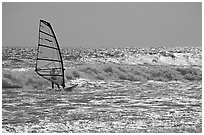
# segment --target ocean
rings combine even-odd
[[[63,90],[51,89],[51,83],[37,75],[34,71],[35,61],[33,55],[24,55],[29,57],[23,58],[22,54],[15,59],[8,55],[3,59],[2,90],[2,132],[11,133],[108,133],[198,133],[202,133],[202,71],[200,67],[193,67],[173,65],[153,65],[149,64],[137,65],[120,64],[111,62],[107,62],[103,63],[94,61],[89,63],[83,63],[79,60],[71,61],[66,61],[66,78],[67,83],[80,84],[75,88],[68,92]]]

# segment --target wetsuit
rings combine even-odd
[[[51,75],[56,75],[55,70],[56,69],[52,69],[50,72]],[[54,89],[54,84],[56,84],[59,89],[60,89],[59,84],[52,82],[51,80],[52,85],[52,89]],[[51,76],[52,81],[53,80],[57,80],[56,76]]]

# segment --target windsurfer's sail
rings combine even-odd
[[[38,48],[37,52],[36,67],[35,72],[36,70],[37,74],[48,80],[49,80],[54,83],[58,84],[64,87],[65,87],[64,72],[64,70],[62,58],[58,42],[50,23],[43,20],[40,20],[39,29]]]

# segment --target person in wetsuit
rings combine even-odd
[[[59,74],[58,73],[57,74],[55,69],[51,69],[50,73],[51,75],[51,79],[55,81],[57,81],[57,76],[53,76],[55,75]],[[59,89],[60,89],[60,88],[59,84],[55,83],[52,81],[51,80],[52,85],[52,89],[54,89],[54,84],[56,84]]]

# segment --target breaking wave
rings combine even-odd
[[[45,87],[50,84],[49,83],[48,81],[40,77],[33,71],[25,71],[19,70],[21,71],[17,71],[13,70],[15,71],[4,71],[2,77],[2,87],[5,88],[24,88],[28,87],[31,88],[35,88],[40,89]]]
[[[65,75],[66,81],[73,80],[78,78],[82,78],[94,80],[103,80],[107,81],[114,80],[123,80],[136,81],[145,82],[149,80],[162,81],[170,81],[174,80],[179,81],[185,80],[192,81],[201,81],[202,79],[202,71],[199,69],[190,67],[186,68],[182,67],[157,66],[147,65],[129,65],[107,64],[90,64],[88,65],[82,65],[74,68],[70,68],[65,71]],[[2,87],[5,88],[25,88],[29,87],[30,88],[41,89],[51,85],[50,82],[37,75],[33,70],[12,70],[10,71],[3,71],[2,80]]]
[[[202,80],[202,71],[199,69],[194,68],[190,67],[186,68],[187,67],[171,67],[167,66],[139,65],[127,65],[107,64],[94,64],[92,65],[87,65],[78,67],[73,69],[73,68],[68,71],[70,72],[67,72],[66,77],[67,79],[84,78],[94,79],[101,80],[123,80],[136,81],[140,81],[144,82],[148,80],[162,81],[181,80],[187,80],[191,81],[196,80]]]

